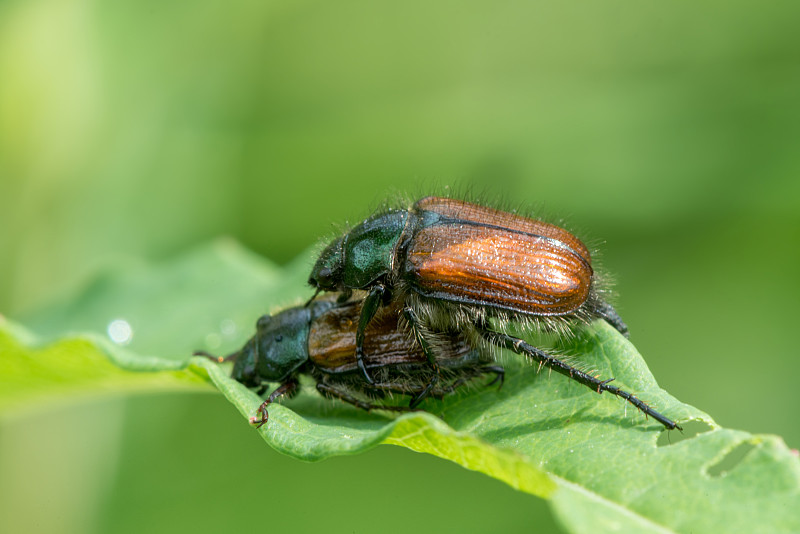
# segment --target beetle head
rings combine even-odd
[[[256,372],[256,364],[257,354],[255,341],[255,337],[250,339],[235,357],[235,361],[231,377],[235,380],[248,387],[255,387],[259,386],[261,381]]]
[[[261,380],[273,382],[285,380],[308,360],[308,337],[311,313],[308,308],[298,307],[288,309],[273,316],[264,315],[257,321],[257,329],[253,344],[256,352],[255,363],[255,370]]]
[[[309,280],[309,284],[321,290],[328,291],[337,289],[341,283],[343,266],[343,254],[342,252],[343,238],[340,237],[333,241],[321,254],[313,268]]]

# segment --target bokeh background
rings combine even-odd
[[[659,383],[675,396],[710,413],[721,425],[783,436],[792,448],[800,445],[797,343],[800,249],[800,4],[793,2],[588,1],[335,2],[8,0],[0,2],[0,313],[19,321],[79,293],[103,267],[132,261],[169,259],[221,235],[231,236],[261,255],[285,263],[345,221],[355,222],[392,194],[472,190],[544,210],[601,247],[604,267],[617,277],[618,307]],[[310,466],[273,453],[219,395],[161,395],[53,406],[47,417],[0,421],[0,525],[32,532],[212,532],[265,528],[272,530],[495,532],[551,531],[557,529],[544,504],[490,479],[435,459],[390,447]]]

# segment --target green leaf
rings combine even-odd
[[[30,348],[32,336],[20,328],[0,321],[0,415],[46,408],[51,403],[63,403],[65,399],[74,400],[97,394],[115,394],[139,391],[208,389],[207,383],[196,373],[188,372],[181,363],[162,358],[141,356],[114,346],[107,340],[97,335],[88,334],[64,339],[42,348]]]
[[[423,405],[430,413],[418,412],[395,417],[380,412],[366,413],[348,405],[323,399],[310,386],[289,402],[270,406],[270,422],[257,431],[270,446],[285,454],[308,461],[362,452],[383,442],[438,456],[498,479],[518,489],[549,500],[558,519],[572,532],[713,532],[733,529],[750,532],[788,532],[800,530],[800,462],[779,438],[720,428],[708,415],[678,401],[659,388],[636,349],[608,325],[599,322],[576,339],[558,347],[582,367],[616,379],[615,384],[634,392],[686,427],[686,437],[676,431],[668,432],[619,398],[595,392],[560,375],[541,371],[512,354],[502,356],[508,375],[502,389],[476,387]],[[200,347],[221,354],[237,348],[251,333],[257,316],[275,306],[300,302],[311,294],[303,284],[310,260],[304,257],[282,270],[225,241],[154,268],[139,267],[104,276],[79,298],[27,320],[40,335],[55,336],[66,330],[104,331],[112,320],[123,317],[132,326],[133,336],[126,351],[99,336],[62,339],[41,349],[31,348],[35,340],[10,322],[3,323],[0,348],[0,414],[14,413],[20,406],[61,396],[94,392],[155,388],[202,388],[208,379],[242,412],[244,425],[262,401],[256,394],[229,378],[229,366],[187,356]],[[161,358],[138,356],[155,353]]]

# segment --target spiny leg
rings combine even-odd
[[[430,346],[420,330],[421,324],[415,311],[410,307],[403,308],[403,314],[410,326],[412,333],[426,357],[433,372],[430,381],[422,392],[412,399],[409,406],[413,409],[420,404],[431,392],[436,386],[439,381],[440,375],[440,371],[438,363]]]
[[[418,395],[424,388],[423,386],[415,384],[409,384],[399,381],[397,382],[376,382],[366,387],[372,392],[377,393],[382,393],[386,392],[407,395]]]
[[[412,408],[404,406],[386,406],[363,401],[351,395],[347,392],[321,382],[318,382],[316,386],[318,391],[329,398],[333,397],[353,405],[361,409],[368,411],[375,409],[390,411],[402,412],[415,411]]]
[[[252,416],[249,423],[254,424],[258,423],[257,428],[261,427],[268,421],[269,417],[267,409],[268,405],[272,403],[281,396],[286,395],[289,397],[296,393],[299,387],[299,383],[295,378],[282,384],[272,392],[268,398],[261,404],[257,411],[260,417]]]
[[[487,341],[495,345],[515,352],[535,360],[551,369],[593,389],[600,393],[607,391],[626,400],[643,412],[644,414],[652,417],[667,428],[683,430],[678,424],[651,408],[643,401],[634,395],[609,384],[614,379],[601,380],[575,368],[529,344],[522,340],[502,333],[480,329],[479,331]]]
[[[409,395],[415,398],[425,390],[428,385],[408,384],[400,382],[376,382],[373,384],[366,386],[370,391],[378,394],[385,393],[405,395]],[[429,397],[441,398],[444,394],[448,393],[452,390],[442,386],[434,388],[427,393]]]
[[[596,314],[607,322],[623,335],[624,337],[629,338],[630,336],[628,327],[613,307],[604,301],[600,301],[593,307]]]
[[[499,366],[485,366],[473,369],[466,374],[454,380],[449,384],[443,384],[441,379],[438,385],[429,391],[428,396],[440,398],[447,394],[451,393],[468,382],[485,374],[492,373],[496,375],[486,386],[490,386],[500,381],[502,386],[505,372],[504,368]],[[372,390],[378,392],[388,392],[409,395],[418,395],[427,388],[427,383],[425,386],[398,381],[396,382],[378,382],[367,387]]]
[[[486,387],[491,386],[499,381],[501,388],[504,381],[505,369],[500,366],[484,366],[475,370],[475,374],[468,376],[464,376],[456,380],[450,385],[441,386],[438,390],[447,393],[451,393],[472,379],[487,373],[495,373],[496,376],[486,385]]]

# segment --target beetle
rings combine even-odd
[[[309,303],[322,291],[339,291],[342,299],[349,299],[354,290],[366,291],[356,333],[355,361],[368,384],[374,381],[363,357],[366,329],[380,308],[399,299],[413,336],[425,355],[432,370],[432,379],[411,404],[418,403],[436,386],[439,375],[436,348],[430,341],[432,331],[461,330],[471,337],[473,345],[511,350],[549,367],[601,393],[606,391],[623,398],[670,429],[680,428],[676,423],[655,411],[633,395],[608,384],[612,380],[602,380],[582,371],[507,333],[507,326],[513,322],[527,330],[555,331],[569,336],[579,327],[599,318],[606,320],[625,337],[629,336],[628,328],[613,307],[603,300],[588,248],[573,234],[554,224],[452,198],[425,197],[406,209],[388,209],[371,216],[331,242],[318,257],[308,281],[316,290]]]
[[[409,343],[407,330],[402,325],[402,312],[390,306],[379,311],[369,326],[363,354],[364,364],[376,378],[371,382],[365,381],[355,360],[356,328],[361,311],[362,301],[338,303],[321,298],[308,306],[290,308],[273,315],[265,315],[258,319],[255,334],[240,350],[226,357],[216,357],[204,351],[193,353],[220,362],[234,360],[231,377],[250,388],[258,388],[258,395],[265,393],[267,382],[278,382],[279,386],[264,401],[250,421],[260,427],[268,421],[268,406],[282,396],[291,397],[299,391],[299,375],[311,375],[316,381],[316,389],[326,397],[336,398],[366,410],[411,411],[413,407],[375,402],[393,394],[410,395],[414,399],[423,391],[431,380],[431,369],[421,348]],[[443,378],[431,393],[435,398],[451,393],[471,380],[487,373],[495,373],[493,384],[504,379],[504,368],[491,364],[492,359],[471,346],[465,336],[459,333],[440,333],[436,338],[437,355]]]

